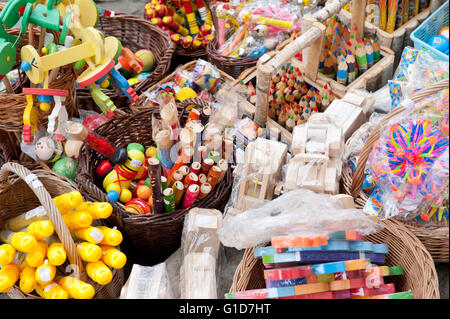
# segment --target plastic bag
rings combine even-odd
[[[449,66],[448,62],[434,59],[432,56],[425,51],[416,49],[411,47],[405,47],[398,67],[393,77],[393,79],[388,81],[388,85],[390,93],[392,108],[396,107],[406,98],[418,91],[444,79],[449,79]]]
[[[121,290],[120,299],[172,299],[174,298],[167,272],[166,265],[165,262],[152,266],[143,266],[136,264],[133,265],[129,278]]]
[[[405,100],[401,103],[407,107],[406,111],[393,118],[381,129],[379,140],[375,143],[368,160],[370,170],[377,187],[367,202],[364,209],[366,213],[377,216],[381,219],[395,217],[403,219],[414,219],[423,207],[435,201],[442,196],[443,191],[448,184],[449,154],[449,147],[448,132],[443,132],[435,113],[422,114],[416,111],[425,103],[444,104],[448,110],[448,90],[443,90],[414,104],[411,100]],[[443,100],[442,93],[447,98]]]
[[[382,226],[372,220],[359,209],[353,208],[346,210],[340,201],[331,195],[325,194],[318,194],[312,191],[304,189],[297,189],[286,193],[258,208],[248,210],[236,215],[226,217],[219,234],[222,245],[239,249],[248,248],[270,241],[272,237],[293,234],[308,236],[319,235],[326,231],[341,230],[358,230],[365,236],[382,228]]]
[[[182,235],[182,242],[181,246],[182,252],[182,264],[180,268],[180,295],[181,299],[217,299],[217,290],[219,286],[218,281],[221,262],[222,248],[220,244],[218,233],[222,225],[222,215],[220,211],[213,209],[192,208],[185,217]]]

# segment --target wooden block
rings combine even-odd
[[[300,295],[317,293],[329,291],[329,283],[325,282],[321,282],[323,283],[317,283],[302,285],[295,286],[295,295]]]
[[[288,164],[287,168],[285,182],[284,186],[287,191],[292,190],[297,188],[297,182],[300,164],[298,162],[292,161]]]
[[[324,185],[325,187],[325,193],[333,194],[337,194],[339,191],[339,186],[337,178],[337,172],[336,168],[326,168],[325,171]]]
[[[334,273],[334,279],[337,280],[342,280],[353,279],[357,278],[366,277],[365,274],[364,270],[355,270],[353,271],[349,271]]]
[[[296,155],[301,153],[305,153],[307,137],[307,127],[306,125],[302,125],[300,126],[296,126],[293,131],[292,138],[291,151],[293,155]]]
[[[266,255],[262,256],[262,261],[264,265],[273,264],[292,263],[299,262],[304,263],[306,262],[311,263],[332,262],[346,260],[355,260],[360,259],[361,255],[359,251],[322,251],[318,250],[316,251],[301,251],[282,253],[278,253]],[[384,263],[384,254],[365,253],[364,256],[372,262],[375,263]]]
[[[300,278],[288,279],[273,281],[267,280],[265,281],[267,289],[268,288],[272,288],[287,287],[291,286],[302,285],[307,283],[306,277],[298,277]]]
[[[258,289],[243,291],[231,293],[226,293],[225,295],[225,299],[266,299],[268,298],[267,289],[265,288],[263,289]]]
[[[268,297],[269,299],[273,299],[282,297],[286,297],[293,296],[296,294],[294,286],[289,286],[291,287],[285,287],[271,288],[267,288]]]
[[[264,270],[264,279],[267,280],[276,280],[291,279],[309,276],[313,275],[312,266],[302,266],[298,267],[292,267],[280,269],[274,269]]]
[[[329,291],[325,291],[327,292],[323,292],[308,294],[298,295],[287,297],[283,297],[278,299],[333,299],[333,293]]]
[[[327,138],[326,143],[328,146],[328,156],[331,157],[338,157],[341,155],[343,146],[342,134],[342,130],[341,129],[334,126],[330,126],[327,131]]]
[[[357,279],[340,280],[329,283],[330,290],[332,291],[345,290],[359,288],[366,287],[366,279],[364,278],[355,278]]]
[[[372,296],[371,299],[414,299],[412,291],[404,291],[406,292],[401,292],[389,294],[380,295]]]
[[[325,111],[324,114],[328,115],[331,120],[332,120],[334,125],[342,130],[343,137],[346,141],[366,120],[366,117],[363,111],[362,107],[355,105],[343,100],[335,99]]]
[[[355,206],[353,197],[351,195],[343,194],[340,194],[333,196],[333,198],[340,201],[343,205],[344,209],[348,209],[356,207]]]
[[[377,295],[390,294],[395,293],[395,285],[392,283],[388,283],[390,284],[384,284],[377,288],[377,287],[372,288],[371,291],[373,296]]]

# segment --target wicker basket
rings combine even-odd
[[[155,90],[160,85],[174,80],[176,75],[179,70],[185,70],[189,72],[192,72],[196,66],[197,60],[193,60],[183,65],[179,68],[147,89],[146,92],[151,92]],[[149,108],[146,102],[147,98],[143,93],[137,102],[130,105],[130,108],[133,113],[136,113]],[[228,81],[232,82],[236,80],[229,75],[220,70],[218,70],[223,81]]]
[[[366,237],[366,240],[379,244],[382,243],[389,246],[389,254],[386,255],[386,260],[385,264],[389,266],[402,266],[403,270],[403,275],[397,278],[392,278],[398,291],[412,290],[415,299],[439,299],[439,284],[435,266],[429,253],[417,237],[396,220],[387,220],[379,222],[385,227],[381,231]],[[264,273],[264,266],[260,260],[254,258],[254,248],[246,249],[243,257],[236,270],[230,290],[232,292],[265,288]]]
[[[134,52],[143,49],[151,50],[154,54],[156,61],[156,67],[146,79],[132,86],[135,91],[139,95],[165,76],[169,72],[170,68],[171,60],[175,50],[175,46],[168,35],[161,29],[147,21],[137,16],[115,12],[115,16],[100,16],[96,28],[105,34],[105,36],[113,36],[119,39],[124,47],[128,48]],[[77,88],[77,99],[81,108],[89,110],[97,110],[98,108],[91,97],[90,90],[85,88]],[[121,96],[114,90],[105,90],[104,92],[108,95],[115,104],[117,108],[126,108],[130,103],[129,99],[125,96]]]
[[[170,213],[150,215],[142,215],[126,211],[121,203],[111,203],[102,188],[96,185],[101,185],[101,181],[94,180],[96,166],[105,158],[95,151],[88,147],[83,147],[80,153],[79,162],[81,171],[77,175],[77,180],[83,195],[93,200],[110,202],[113,206],[113,215],[107,220],[111,225],[116,226],[124,235],[124,242],[122,246],[126,253],[139,260],[140,264],[153,264],[164,261],[168,257],[179,247],[185,214],[191,209],[179,209]],[[155,144],[152,138],[152,115],[159,117],[159,110],[154,107],[134,114],[115,118],[97,129],[96,132],[118,147],[123,147],[132,142],[139,142],[147,148]],[[223,209],[231,192],[232,180],[231,165],[224,178],[206,198],[196,201],[191,208],[195,207]],[[187,119],[187,112],[179,108],[181,126]]]
[[[388,220],[379,222],[385,227],[381,231],[366,237],[366,240],[376,243],[383,243],[388,245],[390,252],[386,255],[385,264],[391,266],[402,266],[404,275],[392,278],[397,291],[403,291],[412,290],[415,299],[440,299],[438,279],[434,263],[429,253],[417,237],[408,230],[400,223],[394,220]],[[258,289],[265,288],[265,283],[263,273],[264,268],[262,261],[254,258],[254,248],[246,250],[242,259],[235,272],[230,292],[235,292],[253,289]]]
[[[0,143],[0,167],[1,169],[2,165],[10,161],[12,157],[8,148],[6,145],[7,144]]]
[[[72,237],[63,220],[51,198],[71,191],[76,190],[76,185],[69,180],[54,173],[43,170],[35,170],[31,171],[19,164],[10,162],[3,165],[0,171],[0,201],[2,204],[0,207],[0,229],[3,229],[7,220],[23,213],[42,204],[48,213],[50,219],[55,227],[55,231],[68,254],[68,261],[79,270],[75,275],[79,278],[91,284],[95,288],[96,294],[94,298],[99,299],[107,299],[116,298],[120,295],[120,291],[124,282],[124,277],[123,270],[113,269],[113,280],[107,285],[101,286],[89,279],[84,272],[84,267]],[[16,286],[7,294],[14,299],[37,299],[40,297],[30,294],[25,294]]]
[[[243,71],[256,65],[258,61],[259,57],[251,58],[238,58],[226,56],[221,55],[217,50],[218,43],[216,38],[208,43],[206,50],[208,61],[210,62],[223,71],[235,78],[238,78]]]
[[[25,95],[22,93],[22,89],[31,85],[26,75],[23,71],[19,70],[19,78],[17,82],[12,85],[14,93],[0,93],[0,129],[11,132],[21,132],[23,128],[23,113],[27,104]],[[60,68],[57,78],[49,83],[49,88],[54,89],[69,90],[69,95],[66,100],[65,105],[70,116],[76,115],[76,103],[75,74],[71,66],[65,66]],[[20,65],[20,51],[23,46],[30,44],[30,38],[33,38],[33,44],[37,46],[39,40],[40,32],[38,28],[34,28],[32,37],[30,36],[29,31],[23,36],[23,40],[18,47],[16,64],[14,69],[19,69]],[[44,113],[38,109],[41,125],[46,125],[50,112]],[[8,33],[16,36],[20,33],[19,29],[6,30]],[[52,31],[56,40],[58,37],[58,33]]]
[[[405,110],[404,106],[399,106],[385,116],[379,124],[372,132],[370,136],[366,141],[360,157],[358,161],[356,170],[352,177],[347,170],[343,170],[342,186],[345,192],[353,196],[356,206],[360,208],[364,206],[369,197],[362,190],[362,185],[364,178],[364,172],[367,161],[375,141],[379,139],[381,127],[391,119]],[[437,226],[419,227],[405,221],[405,226],[417,236],[421,240],[432,256],[435,262],[439,262],[448,263],[449,259],[449,227],[445,226]],[[417,101],[439,90],[448,88],[449,82],[446,80],[422,90],[411,98],[415,101]],[[346,144],[351,143],[351,137]]]

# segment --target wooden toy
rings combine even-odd
[[[338,183],[341,175],[341,165],[340,155],[343,145],[343,139],[341,129],[336,127],[330,123],[327,117],[320,113],[314,113],[306,125],[297,126],[294,131],[291,147],[292,154],[295,155],[288,163],[288,170],[286,175],[285,190],[291,190],[300,187],[304,187],[319,192],[324,192],[333,194],[337,194],[339,189]]]
[[[275,185],[282,166],[286,159],[287,147],[285,144],[274,141],[261,138],[258,137],[255,141],[250,143],[245,150],[245,165],[242,177],[243,179],[239,187],[236,209],[243,210],[254,207],[263,203],[267,199],[272,199]],[[253,164],[258,165],[259,169],[254,172]],[[254,175],[257,175],[256,181]]]
[[[98,136],[94,133],[88,130],[87,127],[80,123],[72,122],[66,124],[65,129],[67,133],[72,138],[79,141],[86,143],[98,152],[108,158],[112,158],[113,155],[116,150],[116,148],[104,139]]]
[[[124,203],[128,202],[132,197],[131,192],[128,188],[138,172],[139,168],[143,165],[145,157],[144,153],[136,149],[132,149],[128,151],[127,150],[125,159],[116,160],[116,166],[103,178],[103,187],[107,193],[109,199],[114,202],[119,200]],[[118,154],[120,149],[117,149],[114,154]]]
[[[6,63],[2,63],[0,70],[0,75],[6,75],[12,68],[16,61],[16,56],[15,52],[18,45],[21,41],[20,37],[10,35],[4,30],[3,23],[8,29],[12,28],[22,18],[20,32],[23,35],[27,30],[31,23],[41,27],[41,39],[43,39],[47,29],[53,30],[62,32],[58,43],[64,44],[69,28],[76,38],[79,38],[81,28],[92,27],[96,25],[98,17],[98,10],[94,1],[90,0],[75,0],[69,3],[66,1],[57,1],[56,6],[54,0],[48,0],[46,4],[40,3],[36,3],[32,0],[11,0],[5,6],[0,14],[0,20],[2,25],[0,28],[0,56],[6,56]]]
[[[306,278],[307,277],[298,277],[300,278],[288,279],[287,279],[275,281],[266,280],[266,287],[269,288],[289,287],[290,286],[303,285],[307,283]]]
[[[278,254],[266,255],[262,256],[262,261],[264,265],[275,264],[294,263],[298,262],[305,263],[324,262],[328,262],[344,260],[351,260],[360,258],[360,252],[351,252],[329,251],[298,251],[296,252],[291,252]],[[374,263],[384,263],[384,254],[365,253],[365,257]]]

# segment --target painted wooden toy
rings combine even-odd
[[[103,180],[103,187],[107,193],[109,199],[114,202],[119,200],[123,203],[126,203],[131,200],[132,194],[129,189],[131,182],[136,176],[141,166],[144,164],[145,156],[143,152],[135,148],[127,150],[121,147],[114,152],[112,159],[116,164],[114,168],[109,172],[106,175]]]

